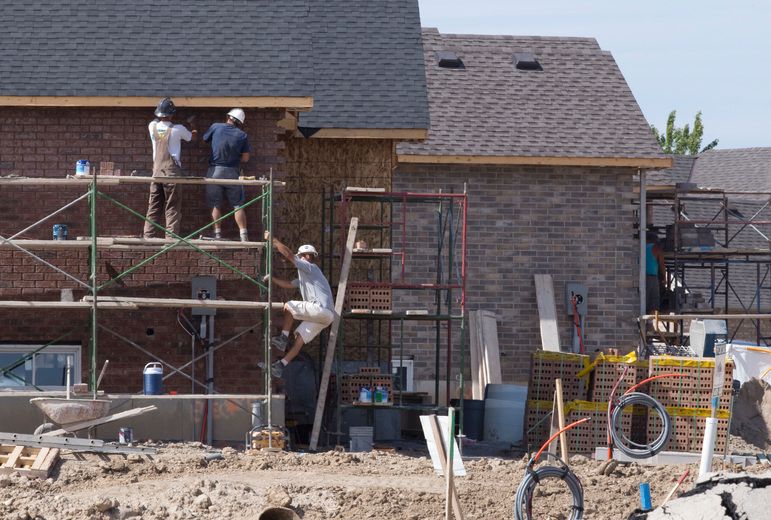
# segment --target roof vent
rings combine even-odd
[[[465,67],[462,61],[455,52],[449,51],[437,51],[436,55],[438,62],[439,67],[443,68],[454,69],[461,69],[465,68]]]
[[[513,59],[516,69],[521,70],[543,70],[541,65],[533,54],[529,52],[514,53]]]

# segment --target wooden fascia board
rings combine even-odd
[[[660,158],[628,158],[606,157],[542,157],[520,156],[487,156],[465,155],[430,155],[398,154],[398,162],[403,163],[434,164],[468,164],[491,165],[525,165],[558,166],[611,167],[629,167],[649,169],[657,169],[670,168],[672,164],[672,159],[668,157]]]
[[[312,135],[311,138],[338,138],[361,139],[391,139],[414,140],[422,140],[426,139],[428,133],[427,129],[402,129],[396,128],[378,129],[360,128],[362,129],[344,128],[322,128]]]
[[[39,107],[155,107],[161,96],[0,96],[0,106]],[[179,107],[264,108],[283,108],[306,111],[313,108],[313,98],[309,96],[301,97],[248,96],[220,97],[173,96],[174,103]]]

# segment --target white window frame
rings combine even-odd
[[[410,359],[404,359],[396,358],[391,360],[391,369],[392,377],[399,374],[398,368],[405,368],[405,381],[402,383],[407,385],[401,390],[408,392],[414,392],[414,360]]]
[[[71,385],[81,381],[81,351],[82,349],[80,344],[58,344],[56,345],[51,345],[38,352],[35,356],[43,354],[70,354],[72,362],[72,374]],[[41,348],[44,344],[0,344],[0,353],[4,354],[13,353],[18,353],[20,358],[36,350]],[[34,388],[36,374],[35,357],[32,357],[32,376],[33,380],[31,385],[19,386],[7,386],[0,384],[0,389],[8,390],[27,391]],[[66,390],[64,385],[59,386],[37,386],[45,390]]]

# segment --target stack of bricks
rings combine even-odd
[[[589,363],[589,356],[566,353],[543,351],[538,350],[532,353],[526,417],[526,442],[531,445],[539,444],[548,439],[550,427],[550,420],[543,418],[551,412],[555,389],[555,379],[560,378],[562,382],[563,394],[563,400],[566,404],[571,401],[585,401],[587,394],[587,388],[586,379],[579,379],[578,375]]]
[[[390,375],[381,374],[379,367],[361,367],[358,374],[349,374],[343,376],[341,384],[341,402],[345,404],[351,404],[358,401],[361,389],[366,387],[372,390],[379,386],[388,392],[388,399],[391,400],[392,390],[392,379]]]
[[[686,377],[657,379],[635,391],[649,394],[664,405],[672,421],[673,432],[665,449],[669,451],[700,451],[706,419],[709,415],[715,360],[701,358],[653,357],[649,360],[630,363],[620,356],[606,356],[592,363],[593,367],[589,374],[579,379],[577,374],[590,364],[587,356],[539,351],[533,354],[531,368],[526,418],[526,441],[532,449],[537,449],[549,436],[551,420],[546,416],[553,410],[554,380],[559,377],[563,382],[563,395],[566,425],[587,416],[592,419],[567,432],[570,453],[592,454],[597,446],[606,446],[607,408],[611,390],[628,365],[628,371],[617,387],[615,396],[620,397],[631,387],[649,377],[669,373],[683,373]],[[643,406],[624,409],[621,426],[622,434],[634,442],[644,444],[657,438],[663,427],[657,415]],[[716,450],[724,450],[727,436],[733,368],[729,361],[726,365],[724,385],[719,400]]]
[[[711,359],[684,357],[654,356],[649,359],[649,371],[651,376],[669,373],[683,373],[686,377],[664,378],[651,382],[648,393],[665,406],[673,424],[673,432],[666,449],[670,451],[700,451],[706,419],[711,413],[711,402],[715,361]],[[718,399],[716,451],[724,450],[726,444],[732,392],[733,363],[727,361],[722,391]],[[659,420],[650,420],[647,429],[648,439],[653,439],[660,434],[662,426]]]
[[[389,287],[360,287],[352,286],[347,290],[345,304],[345,309],[350,312],[379,313],[390,313],[392,310],[392,289]]]

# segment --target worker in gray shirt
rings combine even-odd
[[[318,253],[312,245],[302,245],[294,255],[286,245],[273,237],[272,244],[277,251],[296,267],[298,275],[297,279],[289,281],[272,276],[272,282],[279,287],[287,289],[300,289],[303,301],[289,301],[284,304],[284,320],[281,334],[271,339],[271,345],[281,352],[286,352],[283,358],[270,365],[273,377],[282,377],[284,367],[298,355],[304,345],[311,341],[325,328],[331,324],[335,317],[333,297],[329,283],[316,263]],[[302,321],[295,329],[295,334],[291,349],[286,353],[290,340],[290,331],[295,320]],[[271,241],[270,233],[265,231],[265,241]],[[271,280],[270,275],[266,275],[265,281]]]

